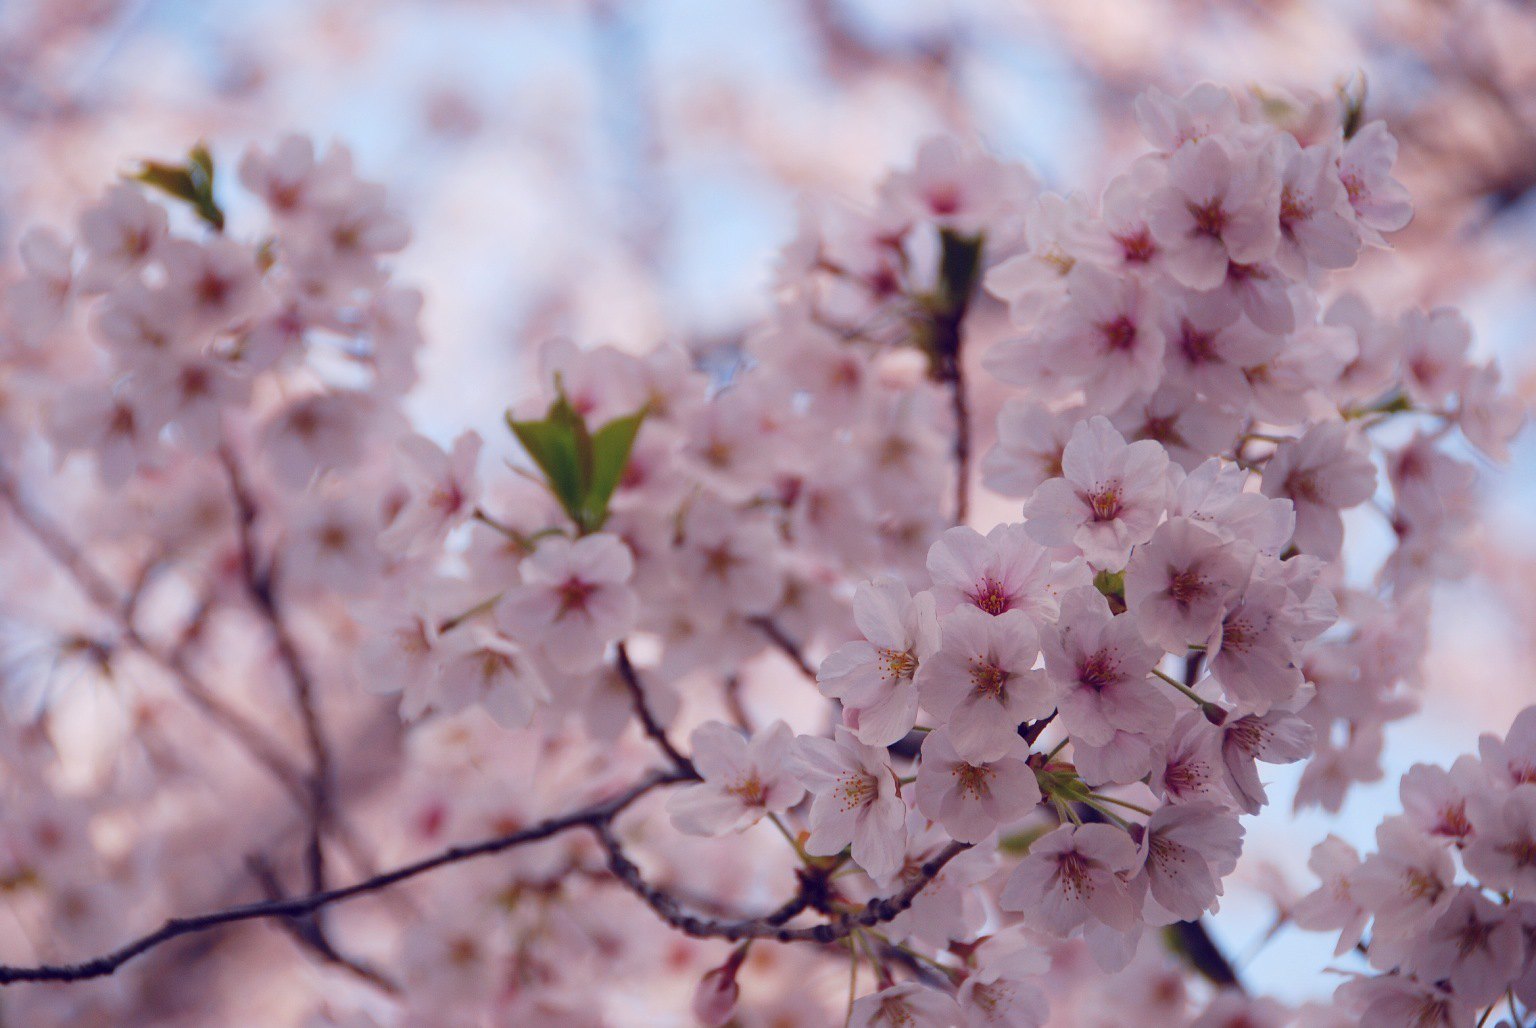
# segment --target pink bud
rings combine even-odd
[[[731,1016],[739,997],[739,988],[735,980],[735,967],[729,964],[715,968],[705,974],[696,989],[692,1003],[692,1012],[702,1025],[717,1028],[727,1023]]]

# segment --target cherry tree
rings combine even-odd
[[[36,659],[6,675],[2,887],[18,930],[0,945],[4,1009],[33,1022],[206,1016],[226,993],[277,1024],[413,1024],[1083,1024],[1122,1019],[1197,1025],[1531,1023],[1536,961],[1536,722],[1529,713],[1448,770],[1415,766],[1372,855],[1323,839],[1310,862],[1322,884],[1284,916],[1362,955],[1329,1005],[1254,994],[1206,926],[1243,858],[1245,821],[1269,807],[1268,766],[1301,764],[1296,803],[1336,812],[1353,786],[1380,778],[1385,728],[1413,714],[1434,584],[1466,570],[1479,459],[1502,460],[1525,415],[1455,309],[1385,308],[1351,272],[1384,252],[1412,215],[1391,130],[1349,93],[1283,102],[1203,83],[1128,104],[1145,144],[1099,194],[1047,192],[1033,174],[957,137],[929,141],[862,206],[813,197],[774,272],[771,314],[706,364],[674,344],[638,353],[552,340],[525,381],[507,383],[506,434],[433,440],[406,403],[430,347],[417,321],[425,298],[393,273],[408,226],[345,149],[288,136],[221,162],[202,145],[106,184],[69,231],[30,229],[4,298],[1,496],[7,617]]]

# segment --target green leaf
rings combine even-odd
[[[609,502],[623,475],[633,444],[646,413],[644,409],[633,414],[614,419],[601,427],[591,438],[592,462],[592,474],[583,506],[590,530],[600,529],[606,520]]]
[[[188,164],[174,165],[153,161],[144,161],[139,172],[128,177],[190,204],[199,217],[218,231],[222,231],[225,223],[224,213],[214,198],[214,167],[211,154],[204,144],[199,143],[190,150]]]
[[[516,421],[508,414],[506,423],[545,476],[554,494],[568,514],[579,524],[582,494],[581,477],[576,441],[569,425],[554,416],[553,408],[549,417],[538,421]]]

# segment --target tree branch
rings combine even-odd
[[[308,786],[309,836],[306,848],[306,867],[310,891],[319,891],[325,888],[323,836],[331,815],[332,760],[316,702],[313,682],[285,620],[277,598],[270,568],[263,572],[258,566],[254,533],[257,510],[234,453],[226,444],[219,449],[219,456],[227,471],[232,499],[236,507],[239,547],[243,580],[250,597],[272,634],[280,660],[291,683],[295,704],[300,716],[311,764]]]
[[[771,618],[763,616],[756,616],[748,619],[749,623],[763,632],[786,657],[791,661],[804,676],[813,682],[817,681],[817,672],[804,655],[798,644],[786,634],[780,626]]]
[[[655,719],[649,708],[638,674],[629,657],[625,646],[621,641],[616,648],[616,669],[630,694],[633,705],[645,733],[654,741],[684,778],[696,780],[700,777],[692,762],[673,745],[662,726]]]
[[[952,842],[922,866],[917,875],[897,893],[889,897],[872,899],[857,911],[840,914],[828,922],[800,928],[783,927],[784,923],[799,912],[793,901],[769,916],[734,920],[702,918],[685,911],[675,897],[645,880],[638,867],[626,856],[609,820],[591,825],[608,855],[610,869],[621,882],[650,906],[655,913],[677,930],[698,938],[719,938],[734,941],[751,938],[772,939],[781,942],[806,941],[826,944],[844,938],[857,929],[889,921],[910,907],[915,898],[955,856],[969,848],[971,844]],[[808,891],[802,878],[801,893]]]
[[[221,926],[250,920],[302,918],[330,905],[371,893],[445,866],[546,839],[576,827],[603,825],[654,788],[688,779],[677,771],[656,772],[616,796],[518,831],[478,842],[453,846],[435,855],[343,887],[292,898],[241,905],[198,916],[168,919],[160,928],[129,943],[112,952],[80,963],[26,967],[0,966],[0,986],[20,982],[69,982],[109,976],[129,960],[177,938],[208,931]]]

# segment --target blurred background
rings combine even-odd
[[[362,175],[385,183],[415,229],[398,275],[425,290],[428,347],[413,407],[428,433],[446,440],[466,426],[500,441],[500,412],[530,387],[531,354],[551,336],[639,349],[670,339],[701,353],[732,343],[766,311],[775,251],[792,237],[802,197],[832,195],[859,201],[928,135],[950,131],[1031,166],[1051,189],[1094,194],[1139,146],[1130,100],[1153,84],[1176,93],[1203,79],[1276,93],[1368,88],[1367,117],[1385,119],[1402,144],[1398,175],[1414,195],[1418,216],[1390,253],[1372,253],[1349,278],[1380,307],[1460,305],[1476,325],[1480,353],[1497,355],[1524,397],[1536,395],[1536,103],[1536,6],[1505,0],[949,0],[11,0],[0,7],[0,243],[12,263],[16,238],[30,223],[70,224],[83,204],[142,158],[179,159],[196,139],[206,140],[226,175],[244,148],[294,130],[351,147]],[[1527,434],[1507,468],[1488,468],[1477,573],[1440,593],[1420,715],[1389,729],[1383,781],[1354,791],[1339,818],[1288,810],[1297,768],[1270,768],[1280,800],[1250,827],[1248,859],[1215,927],[1254,985],[1289,1001],[1329,993],[1332,938],[1286,929],[1267,939],[1275,902],[1311,888],[1305,855],[1329,831],[1365,846],[1382,814],[1397,810],[1396,778],[1415,761],[1448,761],[1536,699],[1536,445]],[[1385,530],[1368,514],[1351,526],[1369,568],[1371,535]],[[1016,518],[1001,501],[981,517]]]

